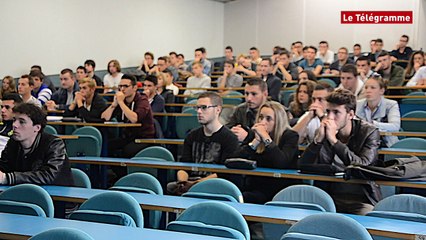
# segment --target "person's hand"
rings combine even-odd
[[[383,64],[380,62],[379,61],[376,65],[375,70],[376,72],[380,70],[382,70]]]
[[[188,192],[188,191],[193,185],[197,183],[197,181],[181,181],[177,182],[177,189],[176,194],[180,196],[181,195],[184,193]]]
[[[314,139],[314,142],[319,143],[320,143],[324,140],[325,136],[325,123],[326,119],[323,119],[323,120],[320,125],[318,129],[316,131]]]
[[[52,111],[56,109],[56,105],[54,101],[52,100],[50,100],[45,103],[45,104],[47,108],[47,110]]]
[[[246,69],[240,64],[234,69],[238,72],[238,71],[242,71]]]
[[[149,89],[144,89],[143,93],[147,96],[150,96],[151,92]]]
[[[311,104],[309,108],[309,114],[312,114],[312,118],[316,116],[321,119],[325,116],[325,113],[323,107],[319,104],[315,102]]]
[[[413,68],[414,66],[414,68],[417,73],[418,70],[421,66],[421,64],[417,62],[415,62]]]
[[[331,70],[329,69],[325,69],[324,72],[324,74],[330,74],[331,72]]]
[[[328,141],[333,145],[337,142],[337,137],[336,137],[338,132],[337,127],[337,126],[334,120],[327,119],[324,121],[325,129],[325,134]]]
[[[252,129],[255,133],[257,135],[260,137],[260,141],[263,141],[265,139],[269,139],[270,137],[265,124],[263,123],[257,123],[253,125]]]
[[[118,104],[122,103],[123,101],[124,103],[125,96],[123,92],[119,91],[117,93],[116,91],[115,98]]]
[[[237,136],[238,140],[238,141],[242,142],[247,137],[248,133],[245,129],[240,126],[242,125],[238,125],[233,127],[232,126],[231,131]]]
[[[80,93],[82,92],[75,92],[75,101],[77,105],[82,105],[84,100],[85,100],[84,96]]]

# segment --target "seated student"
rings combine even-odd
[[[392,57],[391,57],[393,61],[400,60],[409,60],[413,52],[412,48],[408,46],[407,46],[409,39],[410,38],[406,35],[402,35],[400,38],[399,42],[396,45],[395,49],[390,53]],[[405,63],[399,66],[403,67],[406,67],[406,63]]]
[[[74,74],[72,70],[67,68],[68,69],[63,69],[60,74],[60,78],[61,88],[53,94],[51,100],[47,101],[46,104],[48,110],[63,110],[67,109],[70,104],[74,101],[75,94],[79,89],[78,84],[74,78]]]
[[[107,70],[108,68],[108,73],[104,76],[103,80],[103,84],[105,88],[103,93],[114,92],[113,88],[117,88],[123,75],[123,73],[121,73],[121,68],[120,64],[118,60],[112,60],[108,62]]]
[[[241,87],[243,83],[243,79],[241,75],[236,74],[234,66],[234,62],[230,60],[226,60],[224,64],[224,69],[223,74],[218,80],[218,86],[221,90],[218,91],[223,93],[221,94],[226,94],[225,88],[230,88]]]
[[[362,81],[363,82],[364,82],[370,77],[373,75],[374,71],[371,70],[370,58],[369,60],[369,58],[365,56],[360,56],[356,61],[356,66],[358,74],[357,79]]]
[[[170,65],[170,57],[168,56],[162,56],[157,59],[157,65],[149,71],[149,74],[157,74],[161,72],[163,72],[167,70],[171,72],[173,77],[173,82],[175,82],[179,80],[179,75],[178,71],[174,66]]]
[[[326,73],[330,73],[334,75],[338,75],[339,74],[342,67],[347,64],[354,64],[354,63],[349,57],[348,53],[348,49],[344,47],[340,47],[342,48],[339,48],[337,56],[338,59],[329,66],[331,67],[324,72]]]
[[[303,58],[303,43],[301,41],[297,41],[292,43],[291,48],[292,55],[291,56],[291,62],[292,62],[296,65],[298,65],[298,62],[302,60]]]
[[[158,74],[157,79],[158,82],[156,88],[158,94],[161,95],[164,99],[166,104],[169,103],[174,103],[175,101],[175,97],[172,90],[168,89],[167,88],[167,84],[168,86],[170,82],[171,83],[172,78],[164,76],[167,74],[163,72]],[[167,111],[167,106],[166,109]]]
[[[75,80],[76,78],[77,83],[81,80],[88,77],[88,74],[86,68],[82,66],[78,66],[76,69],[75,76]]]
[[[173,75],[171,71],[167,69],[162,72],[163,74],[165,85],[165,89],[172,91],[173,95],[177,95],[179,94],[179,90],[178,86],[174,85],[173,82]],[[161,75],[159,72],[159,76]]]
[[[426,85],[426,66],[424,66],[420,68],[419,69],[411,79],[407,82],[406,86],[419,86]]]
[[[33,104],[23,103],[13,107],[14,120],[13,125],[13,134],[2,153],[0,161],[0,184],[13,185],[25,183],[29,183],[41,185],[63,185],[68,186],[73,184],[73,178],[71,172],[69,160],[66,153],[64,142],[57,137],[43,132],[47,122],[46,117],[42,109]]]
[[[143,87],[144,91],[143,92],[147,97],[151,107],[152,112],[164,112],[165,108],[165,101],[163,97],[157,93],[157,90],[156,90],[158,82],[157,77],[153,75],[147,75],[144,81]]]
[[[316,82],[318,81],[317,78],[313,72],[309,70],[304,70],[300,72],[298,76],[298,82],[299,84],[306,81],[310,80],[311,81]]]
[[[223,105],[222,99],[216,92],[205,92],[198,96],[197,105],[193,108],[197,110],[198,121],[202,126],[191,131],[185,138],[181,162],[208,163],[223,164],[226,159],[231,157],[238,147],[238,141],[236,136],[226,127],[221,124],[219,120],[219,116]],[[184,170],[177,171],[177,182],[168,183],[167,187],[167,191],[172,194],[180,195],[188,191],[191,186],[199,182],[211,178],[219,177],[216,173],[212,173],[196,171],[189,172]]]
[[[13,133],[13,112],[12,110],[14,106],[19,104],[23,102],[22,98],[16,93],[6,93],[3,97],[1,103],[1,111],[2,123],[0,127],[0,157],[2,152]]]
[[[237,74],[245,76],[256,76],[256,64],[252,63],[251,60],[250,56],[246,56],[242,54],[240,55],[239,55],[237,59],[237,63],[235,69]]]
[[[31,103],[39,107],[42,107],[41,103],[35,97],[31,95],[34,88],[34,80],[29,75],[25,74],[21,76],[18,82],[18,92],[20,95],[24,103]]]
[[[307,81],[299,84],[296,90],[296,95],[293,101],[290,103],[289,108],[289,116],[288,116],[291,121],[290,125],[294,125],[301,116],[307,111],[308,111],[312,101],[311,97],[316,85],[316,83],[311,81]]]
[[[334,61],[334,52],[329,49],[329,46],[327,41],[321,41],[319,44],[319,50],[316,54],[316,58],[320,59],[324,64],[328,64],[329,65],[333,63]]]
[[[372,39],[371,41],[370,39],[370,51],[367,55],[367,57],[370,61],[370,63],[371,67],[375,67],[376,65],[376,51],[377,53],[376,44],[376,39]]]
[[[320,82],[316,85],[314,90],[312,94],[312,102],[309,107],[309,110],[302,115],[297,122],[293,127],[294,131],[298,132],[299,136],[299,143],[311,143],[315,135],[316,130],[319,128],[320,124],[322,118],[326,116],[326,108],[327,106],[326,97],[334,90],[329,84]]]
[[[279,79],[289,81],[298,79],[298,69],[296,65],[294,63],[290,62],[290,53],[287,51],[283,51],[279,54],[278,61],[274,67],[272,73],[276,75]]]
[[[239,157],[256,161],[258,167],[285,169],[297,167],[298,147],[298,134],[290,128],[286,114],[282,105],[276,102],[268,101],[261,106],[257,115],[256,122],[251,129],[255,133],[247,144],[242,145],[238,154],[235,154]],[[244,201],[250,203],[263,204],[268,201],[272,200],[273,196],[282,189],[297,182],[267,177],[247,176],[246,189],[243,193]]]
[[[342,171],[348,166],[353,164],[366,166],[376,164],[378,160],[378,150],[380,143],[380,135],[378,129],[374,126],[364,121],[355,118],[356,100],[355,96],[348,90],[344,89],[338,89],[331,93],[327,98],[328,105],[327,110],[327,117],[323,118],[317,131],[313,142],[307,147],[299,161],[299,165],[308,164],[327,164],[332,165]],[[373,206],[381,199],[380,188],[375,183],[363,184],[352,184],[342,183],[320,182],[315,181],[315,184],[330,194],[334,201],[338,212],[358,214],[364,215],[373,209]]]
[[[363,52],[362,54],[361,45],[357,43],[355,45],[354,43],[353,50],[353,55],[350,57],[349,57],[353,63],[357,61],[357,59],[364,56]]]
[[[322,60],[318,58],[315,58],[317,51],[316,47],[310,46],[306,48],[306,55],[303,60],[299,62],[299,68],[298,66],[299,72],[300,72],[304,70],[308,70],[312,71],[315,75],[320,75],[322,71],[324,64]]]
[[[156,66],[154,62],[154,54],[150,52],[145,52],[144,56],[144,60],[142,62],[138,67],[137,69],[142,71],[145,75],[148,75],[151,70],[152,69]]]
[[[31,66],[30,72],[34,70],[40,72],[42,76],[43,84],[47,86],[51,91],[53,94],[56,90],[56,89],[53,83],[48,76],[45,75],[42,71],[42,69],[40,65],[35,65]]]
[[[2,81],[2,86],[0,92],[0,97],[1,97],[8,93],[16,93],[17,91],[15,79],[11,76],[5,76]]]
[[[37,70],[32,70],[29,75],[33,81],[34,83],[34,87],[32,91],[32,96],[34,96],[39,101],[41,105],[45,105],[44,104],[51,99],[52,93],[52,92],[43,82],[44,75],[39,71]]]
[[[279,96],[282,84],[281,80],[279,78],[272,74],[272,62],[270,58],[264,58],[260,63],[258,67],[260,71],[261,75],[261,79],[267,83],[268,89],[268,96],[270,96],[273,101],[279,101]]]
[[[96,62],[95,64],[94,60],[89,59],[84,62],[84,66],[86,70],[87,75],[89,78],[93,78],[96,82],[96,86],[101,87],[103,86],[103,82],[100,77],[95,74]],[[105,91],[101,88],[96,90],[97,93],[102,93]]]
[[[194,76],[191,77],[187,79],[187,82],[186,87],[189,88],[210,88],[211,86],[211,78],[204,73],[203,72],[203,66],[201,62],[196,62],[196,61],[192,63],[191,68],[194,75]],[[201,93],[207,91],[207,90],[186,89],[184,92],[184,95],[193,95]]]
[[[404,71],[404,79],[411,79],[420,68],[421,67],[426,65],[425,56],[423,51],[415,51],[411,56],[406,69]]]
[[[94,79],[88,78],[83,78],[78,82],[79,86],[79,91],[75,92],[75,97],[74,101],[70,104],[64,113],[64,117],[77,117],[81,118],[85,122],[94,123],[105,122],[101,117],[101,115],[106,108],[108,107],[103,97],[99,95],[96,91],[96,83]]]
[[[352,64],[347,64],[342,67],[342,68],[340,72],[340,80],[341,84],[336,88],[339,89],[345,89],[350,91],[354,94],[357,99],[362,99],[365,97],[364,92],[364,82],[361,80],[357,78],[357,68]]]
[[[225,63],[226,61],[230,61],[235,62],[236,60],[233,55],[233,48],[230,46],[226,46],[224,51],[225,55],[225,59],[220,65],[220,69],[218,70],[223,71],[224,71]]]
[[[391,58],[389,52],[382,50],[384,51],[381,51],[377,58],[377,64],[375,68],[375,71],[380,74],[385,81],[388,81],[388,86],[402,86],[404,82],[403,76],[404,70],[403,68],[397,65],[393,64],[392,65]]]
[[[251,59],[251,62],[256,65],[259,65],[262,60],[259,50],[255,47],[251,47],[249,50],[249,55]]]
[[[360,118],[374,125],[381,131],[395,132],[399,131],[401,122],[400,113],[398,102],[394,100],[384,98],[384,94],[386,90],[386,84],[381,77],[379,75],[371,77],[366,81],[364,86],[365,90],[365,99],[359,100],[357,102],[356,115]],[[387,147],[391,147],[394,143],[398,142],[398,137],[394,136],[385,136],[381,138],[383,139],[382,144]]]
[[[109,153],[115,154],[118,150],[122,150],[120,156],[130,158],[147,146],[141,144],[135,143],[135,139],[140,138],[152,138],[155,136],[155,132],[152,112],[146,95],[137,92],[137,85],[136,78],[131,75],[124,74],[118,86],[118,90],[115,94],[113,103],[103,112],[101,116],[104,120],[109,121],[113,118],[116,118],[118,122],[131,123],[141,123],[142,127],[128,127],[121,129],[121,133],[119,138],[109,140]]]
[[[206,49],[203,47],[195,49],[194,54],[194,59],[189,65],[187,69],[187,71],[192,72],[193,63],[197,62],[201,63],[202,69],[202,73],[203,73],[208,76],[210,75],[212,70],[212,66],[211,62],[207,59],[206,58]]]

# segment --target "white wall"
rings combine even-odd
[[[194,48],[203,46],[207,48],[210,57],[223,56],[223,48],[224,4],[207,0],[119,0],[21,0],[7,1],[0,1],[0,28],[2,32],[0,39],[0,77],[9,74],[16,77],[28,72],[31,65],[38,64],[42,66],[45,74],[58,74],[61,69],[69,67],[74,69],[88,58],[96,60],[98,69],[106,69],[107,62],[112,59],[118,59],[123,67],[134,66],[138,65],[143,57],[144,52],[148,50],[154,52],[156,58],[173,50],[179,53],[183,53],[189,59],[193,58]]]
[[[402,34],[411,36],[410,45],[416,49],[425,47],[426,35],[424,31],[426,27],[426,4],[422,2],[423,8],[419,10],[420,0],[333,0],[240,0],[225,4],[225,34],[224,44],[234,46],[234,53],[247,53],[250,46],[257,46],[263,54],[271,54],[273,46],[278,45],[290,48],[292,42],[300,40],[305,44],[317,46],[319,41],[324,40],[328,41],[332,50],[336,51],[340,46],[345,46],[352,50],[353,43],[360,43],[365,51],[369,51],[369,40],[376,38],[383,38],[386,49],[393,49]],[[413,11],[414,24],[348,25],[340,24],[340,14],[341,10],[374,10],[393,11],[400,10]]]

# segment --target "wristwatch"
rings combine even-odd
[[[264,139],[263,141],[265,145],[265,147],[268,147],[272,142],[272,141],[269,137],[268,139]]]

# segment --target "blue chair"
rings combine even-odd
[[[30,240],[59,240],[57,239],[66,240],[94,240],[91,236],[84,232],[78,229],[61,227],[62,228],[56,228],[45,231],[38,234],[30,238]]]
[[[88,135],[96,137],[98,141],[100,149],[102,146],[103,140],[101,132],[96,128],[92,126],[84,126],[80,128],[77,128],[73,133],[73,135]]]
[[[0,194],[0,212],[20,214],[53,218],[54,214],[54,207],[53,202],[50,196],[44,189],[39,186],[32,184],[21,184],[9,188]]]
[[[283,90],[279,92],[281,93],[280,94],[279,99],[280,97],[280,102],[283,106],[288,107],[290,103],[290,99],[291,95],[295,93],[295,90]],[[296,87],[298,86],[294,86],[292,87]]]
[[[52,126],[50,125],[46,125],[44,129],[44,132],[47,133],[54,135],[57,135],[58,133],[56,129]]]
[[[243,197],[241,192],[238,187],[231,182],[227,180],[219,178],[211,178],[213,179],[208,179],[198,183],[192,186],[187,192],[182,195],[184,197],[188,197],[208,199],[217,200],[237,202],[243,203]]]
[[[250,234],[248,226],[243,216],[236,210],[232,207],[224,203],[213,201],[209,201],[193,205],[184,211],[181,215],[177,217],[176,221],[170,222],[165,229],[172,231],[191,233],[197,234],[231,238],[233,239],[248,240],[250,239]]]
[[[418,98],[405,98],[401,100],[401,104],[421,105],[425,105],[426,103],[426,99]],[[423,92],[412,92],[408,94],[406,95],[408,96],[425,96],[425,93]]]
[[[75,168],[71,168],[71,172],[73,177],[74,183],[73,187],[78,187],[91,189],[91,183],[90,179],[86,173],[79,169]]]
[[[150,160],[167,161],[174,162],[175,160],[173,154],[167,149],[163,147],[159,146],[152,146],[147,148],[146,148],[137,153],[132,159],[135,160],[146,158],[150,158]],[[148,168],[136,167],[128,167],[127,170],[130,175],[130,173],[139,172],[145,172],[157,177],[158,173],[157,169]],[[168,170],[167,173],[167,180],[169,181],[173,181],[175,177],[175,171],[173,170]]]
[[[406,121],[402,120],[401,123],[401,128],[405,131],[422,132],[426,132],[426,122],[424,121]],[[407,113],[402,116],[402,118],[426,118],[426,111],[416,110],[418,111],[412,111]],[[426,110],[426,105],[425,108]]]
[[[399,140],[397,143],[393,144],[390,148],[397,148],[416,149],[422,150],[426,149],[426,139],[413,137],[409,137],[411,138],[407,138]],[[390,160],[395,158],[404,157],[409,157],[405,155],[400,155],[386,154],[385,157],[385,161]],[[421,156],[418,158],[425,159],[425,157],[421,157]]]
[[[330,195],[321,189],[317,187],[308,185],[294,185],[284,189],[277,193],[271,201],[266,203],[265,205],[278,206],[296,208],[315,210],[323,212],[336,212],[336,208],[333,200]],[[285,234],[290,227],[290,225],[273,224],[269,223],[263,223],[263,230],[265,239],[270,240],[274,239],[279,240],[283,234]]]
[[[412,194],[400,194],[388,197],[382,200],[376,204],[372,212],[367,213],[368,216],[372,216],[376,217],[396,219],[402,220],[419,222],[426,223],[426,198],[424,197]]]
[[[89,135],[79,135],[79,139],[75,139],[65,140],[66,146],[67,154],[69,157],[84,156],[90,156],[99,157],[101,153],[101,145],[100,145],[98,140],[95,136]]]
[[[143,215],[141,207],[133,197],[127,193],[115,191],[111,191],[109,192],[101,193],[89,199],[82,204],[78,210],[70,214],[69,219],[104,223],[143,228]]]
[[[146,173],[133,173],[123,177],[116,182],[113,187],[109,189],[114,190],[129,192],[138,192],[159,195],[163,195],[163,190],[161,185],[159,181],[154,177]],[[161,211],[149,211],[149,219],[148,226],[152,228],[159,228],[161,217]],[[146,219],[146,217],[143,218]]]
[[[291,227],[290,228],[287,233],[282,236],[281,240],[312,239],[333,240],[331,239],[350,240],[356,239],[359,240],[372,240],[372,238],[366,229],[359,223],[355,220],[343,215],[335,213],[321,213],[319,214],[315,214],[304,218]]]
[[[186,102],[186,104],[195,104],[196,106],[197,102],[197,99],[193,99],[191,100]],[[182,108],[182,112],[183,112],[187,109],[191,109],[194,107],[190,106],[183,106]]]
[[[236,105],[237,105],[243,102],[244,96],[243,98],[243,94],[237,91],[230,91],[224,96],[223,100],[223,104]],[[236,97],[234,98],[225,98],[227,97]]]
[[[196,111],[193,109],[187,109],[182,113],[191,113],[192,115],[193,116],[177,117],[176,118],[176,133],[178,138],[183,140],[186,136],[191,130],[196,128],[200,126],[198,120]]]
[[[337,87],[336,82],[333,81],[333,80],[326,78],[321,78],[323,79],[319,79],[318,82],[321,83],[326,83],[332,87],[332,88],[336,88]]]

